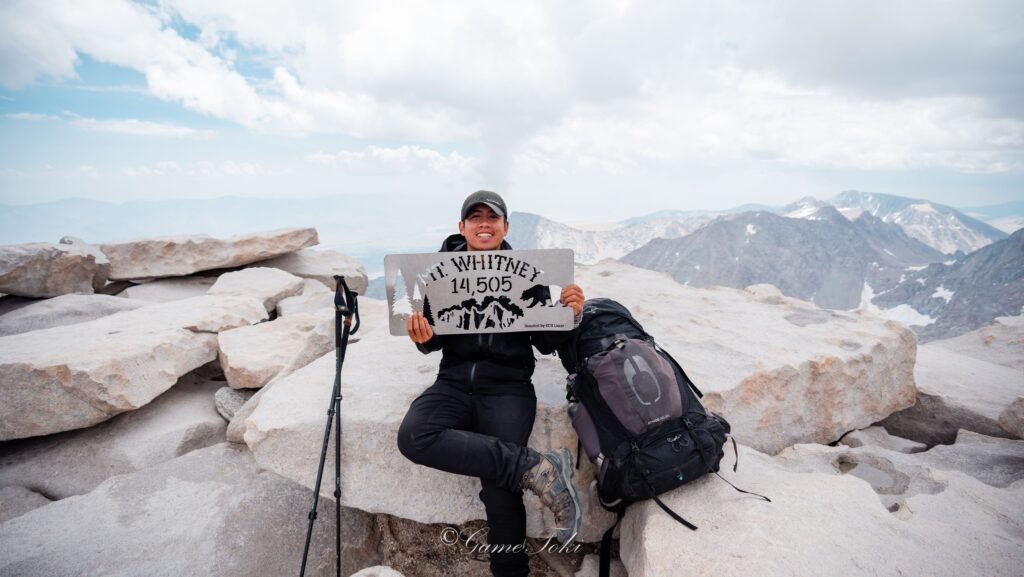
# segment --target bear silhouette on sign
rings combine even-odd
[[[553,307],[556,303],[551,297],[552,292],[557,292],[560,294],[561,290],[560,287],[543,285],[538,284],[524,291],[519,299],[525,301],[530,301],[525,308],[532,308],[538,305],[548,307]]]

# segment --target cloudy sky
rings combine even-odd
[[[164,0],[153,2],[118,0],[0,1],[0,203],[25,204],[75,196],[110,201],[222,196],[303,197],[358,194],[397,199],[412,194],[450,206],[478,187],[504,192],[513,210],[537,212],[568,222],[615,220],[661,209],[717,209],[748,203],[783,204],[809,194],[825,199],[847,188],[919,197],[957,206],[992,204],[1024,198],[1024,3],[1016,1],[700,2],[496,2]]]

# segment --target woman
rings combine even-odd
[[[425,355],[440,349],[443,353],[436,382],[413,401],[398,432],[398,447],[402,454],[415,463],[452,473],[480,477],[482,489],[479,495],[486,508],[491,572],[498,577],[529,575],[526,547],[526,516],[522,498],[524,488],[534,492],[555,515],[559,540],[567,544],[579,531],[582,516],[578,497],[572,483],[571,455],[567,449],[542,454],[526,446],[536,416],[536,398],[531,380],[535,364],[533,346],[545,355],[551,353],[571,332],[525,332],[455,335],[436,335],[423,315],[415,312],[408,321],[408,336]],[[465,198],[458,232],[445,239],[441,252],[460,251],[511,250],[504,240],[509,228],[506,205],[500,196],[490,191],[478,191]],[[561,290],[560,303],[573,309],[577,321],[585,299],[581,288],[572,283]]]

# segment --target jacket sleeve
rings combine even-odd
[[[443,345],[441,336],[435,333],[434,333],[430,339],[424,343],[420,344],[416,344],[417,349],[424,354],[428,354],[441,349]]]

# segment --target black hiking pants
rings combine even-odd
[[[516,487],[524,472],[539,462],[540,455],[526,447],[536,416],[536,400],[529,382],[523,383],[531,395],[484,395],[465,392],[457,384],[439,380],[413,401],[399,429],[398,446],[401,453],[412,462],[447,472],[478,477],[481,484],[480,498],[485,506],[488,526],[487,541],[488,545],[522,545],[519,552],[491,552],[490,557],[491,572],[498,577],[520,577],[528,575],[528,556],[524,550],[526,534],[526,516],[522,491]]]

